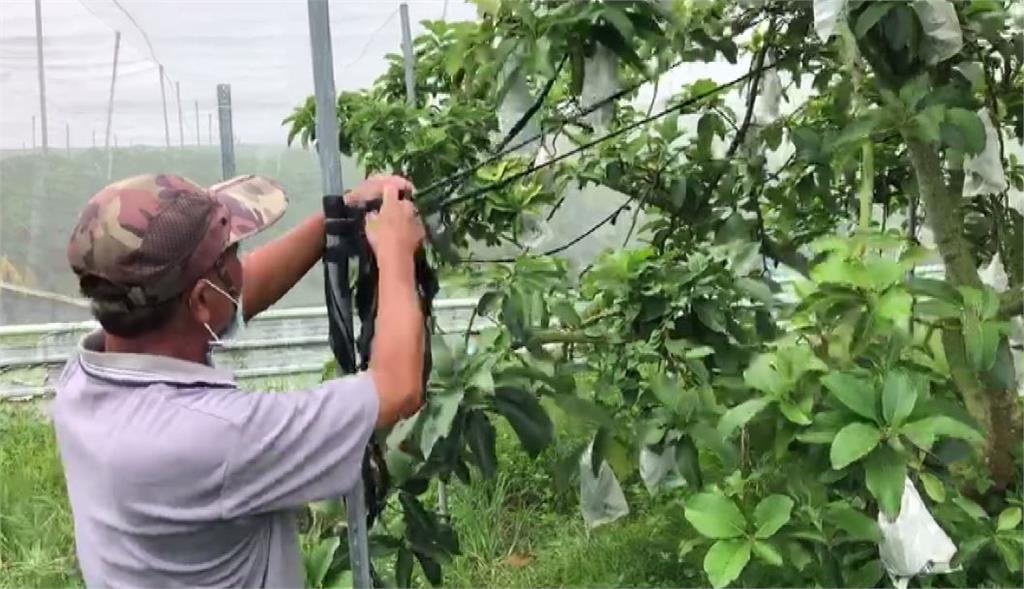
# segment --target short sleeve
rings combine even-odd
[[[370,373],[365,373],[331,380],[312,390],[280,393],[253,393],[245,395],[244,411],[239,416],[239,425],[227,456],[222,493],[222,515],[227,518],[298,507],[310,502],[338,497],[350,491],[359,480],[362,458],[378,417],[379,401]]]

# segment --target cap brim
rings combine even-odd
[[[228,246],[264,230],[282,217],[287,207],[288,201],[286,193],[276,181],[262,176],[248,175],[237,177],[209,187],[210,194],[227,207],[231,213]]]

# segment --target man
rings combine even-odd
[[[331,380],[311,390],[268,394],[241,392],[230,373],[209,365],[210,347],[283,296],[319,259],[325,242],[323,215],[313,215],[283,236],[239,259],[238,243],[280,219],[287,204],[284,192],[274,181],[259,177],[241,177],[206,189],[173,175],[148,175],[115,182],[91,198],[71,236],[67,255],[102,329],[85,337],[61,376],[54,405],[54,422],[73,514],[79,564],[88,587],[302,587],[303,579],[294,510],[309,502],[343,495],[358,482],[364,449],[375,426],[387,426],[419,409],[422,395],[423,321],[415,288],[413,255],[425,236],[413,205],[397,195],[413,187],[401,177],[373,177],[345,196],[349,204],[383,197],[381,212],[368,216],[366,233],[379,267],[379,306],[371,364],[367,373]]]

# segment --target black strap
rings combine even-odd
[[[350,373],[369,368],[378,302],[376,261],[365,234],[365,217],[367,212],[380,209],[380,199],[365,203],[366,207],[350,207],[337,195],[324,196],[325,226],[328,242],[324,252],[325,286],[331,348],[341,372]],[[385,461],[382,441],[373,435],[363,459],[362,475],[367,506],[367,526],[372,527],[385,505],[390,483]],[[432,328],[432,303],[439,289],[438,281],[424,250],[420,248],[415,255],[415,269],[417,289],[427,329]],[[423,380],[424,392],[431,372],[432,358],[428,340],[425,350]],[[353,303],[360,322],[360,331],[358,339],[354,336]],[[357,264],[357,274],[354,288],[350,281],[350,269],[353,262]]]

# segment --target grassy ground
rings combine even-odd
[[[520,451],[513,435],[499,430],[500,477],[493,481],[475,481],[472,487],[454,483],[449,491],[452,520],[458,530],[463,553],[445,571],[445,585],[456,587],[532,587],[692,586],[700,583],[692,571],[682,570],[675,557],[683,523],[681,510],[668,501],[654,501],[639,493],[629,492],[633,513],[620,521],[587,533],[580,517],[574,489],[560,493],[551,487],[545,471],[556,458],[554,450],[533,462]],[[50,425],[28,405],[0,405],[0,588],[81,586],[75,563],[71,521],[65,494],[62,474]]]

